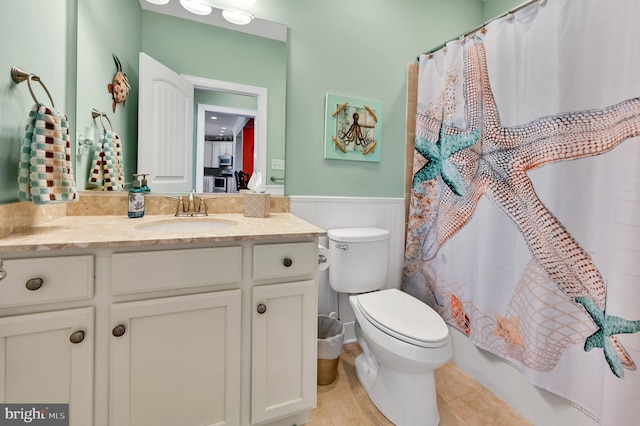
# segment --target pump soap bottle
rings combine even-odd
[[[134,174],[134,178],[133,187],[129,189],[128,200],[128,218],[140,218],[144,216],[145,209],[144,196],[144,191],[141,187],[141,182],[138,174]]]
[[[141,189],[146,193],[150,193],[151,191],[150,187],[148,186],[147,175],[148,174],[140,174],[142,177],[141,185]]]

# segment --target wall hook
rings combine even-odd
[[[107,129],[102,119],[104,117],[107,121],[112,132],[114,131],[113,128],[112,124],[109,119],[106,113],[98,111],[98,110],[94,108],[91,111],[92,118],[94,119],[99,117],[101,125],[102,125],[104,131],[106,132]]]
[[[51,103],[52,108],[55,108],[55,104],[50,93],[38,75],[33,73],[29,73],[20,68],[16,66],[12,66],[11,71],[11,76],[13,81],[18,84],[26,80],[27,82],[29,91],[32,97],[36,104],[40,104],[33,91],[31,85],[31,80],[39,82],[45,91]]]

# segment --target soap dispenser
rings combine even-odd
[[[142,177],[141,185],[141,189],[146,193],[150,193],[151,191],[150,187],[148,186],[147,175],[149,174],[140,174]]]
[[[134,177],[133,186],[129,189],[128,200],[128,218],[140,218],[144,216],[145,209],[144,196],[144,191],[141,187],[140,175],[134,173]]]

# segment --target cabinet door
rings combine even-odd
[[[110,408],[110,424],[114,426],[134,425],[138,426],[213,425],[238,425],[240,412],[240,321],[241,294],[240,289],[193,295],[114,304],[111,311]]]
[[[314,280],[259,286],[253,287],[252,344],[252,424],[260,424],[314,407],[316,398],[317,346],[316,289]]]
[[[75,426],[93,425],[94,308],[89,308],[73,309],[0,318],[0,403],[58,403],[69,404],[70,425]]]

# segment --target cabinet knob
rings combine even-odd
[[[37,290],[41,288],[44,282],[45,281],[41,278],[32,278],[27,281],[25,285],[28,290],[33,291]]]
[[[0,280],[1,280],[6,277],[7,273],[2,267],[3,266],[3,262],[1,258],[0,261]]]
[[[264,314],[266,312],[267,308],[265,304],[259,304],[257,307],[257,312],[260,314]]]
[[[293,261],[291,258],[288,257],[283,259],[283,265],[286,267],[290,267],[292,265]]]
[[[118,337],[120,337],[125,334],[126,330],[126,327],[123,325],[117,325],[117,326],[113,328],[112,332],[113,336]]]
[[[80,330],[81,331],[77,331],[71,334],[69,339],[71,343],[76,344],[80,343],[84,340],[85,336],[85,335],[84,331]]]

